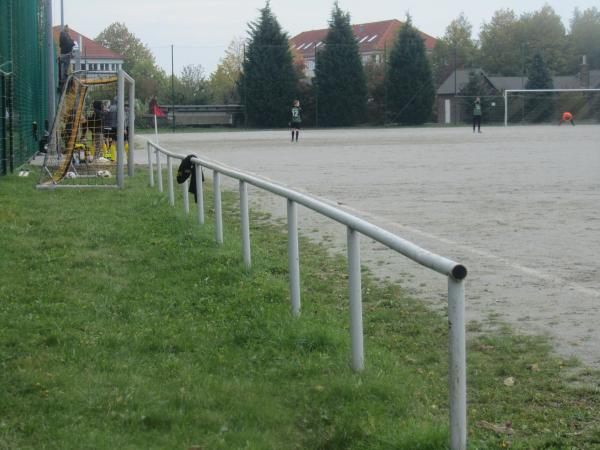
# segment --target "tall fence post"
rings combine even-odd
[[[239,180],[240,200],[241,227],[242,239],[243,259],[246,270],[251,268],[251,252],[250,239],[248,195],[247,184],[245,181]]]
[[[465,299],[464,280],[457,280],[448,276],[448,315],[449,337],[449,392],[450,414],[450,432],[451,450],[466,450],[467,446],[466,392],[466,361],[465,326]]]
[[[196,163],[195,166],[196,191],[198,222],[203,225],[205,221],[204,212],[203,186],[202,173],[202,169],[200,164]]]
[[[288,256],[289,274],[292,314],[299,317],[301,308],[300,287],[299,254],[297,219],[297,206],[295,202],[287,198],[288,243]]]
[[[221,202],[220,179],[220,174],[216,169],[213,173],[213,189],[215,213],[215,237],[217,243],[222,244],[223,242],[223,232],[222,213]]]
[[[156,158],[156,170],[157,178],[158,190],[161,194],[163,191],[162,168],[161,165],[160,156],[160,152],[156,149],[155,148]]]
[[[362,317],[362,298],[361,275],[360,250],[360,243],[359,234],[353,229],[347,226],[347,241],[349,285],[350,308],[352,353],[352,369],[355,371],[363,371],[364,365],[363,332]]]
[[[174,207],[174,195],[173,174],[172,159],[168,154],[167,156],[168,184],[168,188],[169,204]]]
[[[188,178],[182,185],[183,202],[184,212],[188,216],[190,211],[189,204],[189,189],[190,179]]]
[[[151,146],[149,141],[147,141],[147,148],[148,160],[149,180],[149,185],[150,187],[154,187],[154,176],[152,158],[152,153]]]

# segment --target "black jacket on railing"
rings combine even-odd
[[[196,175],[193,162],[192,163],[191,159],[197,156],[192,154],[185,157],[181,162],[178,169],[176,179],[178,184],[182,184],[191,176],[190,184],[188,191],[194,195],[195,202],[198,202],[197,198]],[[204,176],[201,170],[202,183],[204,180]]]

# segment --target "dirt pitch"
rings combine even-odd
[[[483,134],[473,134],[469,128],[367,129],[302,131],[299,143],[290,143],[288,131],[272,131],[168,134],[160,136],[162,146],[182,154],[195,153],[262,176],[326,199],[429,250],[462,262],[470,270],[466,282],[467,320],[480,322],[483,329],[503,320],[522,332],[550,335],[558,353],[566,357],[575,355],[589,365],[600,367],[600,198],[600,125],[565,126],[543,126],[483,127]],[[446,279],[364,238],[361,246],[364,263],[379,277],[400,281],[414,293],[439,308],[446,303]],[[302,208],[298,213],[302,233],[326,241],[334,249],[345,250],[345,228]],[[251,189],[250,194],[259,207],[272,212],[277,217],[285,217],[285,200]],[[146,161],[140,151],[140,162]]]

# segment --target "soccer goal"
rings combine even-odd
[[[576,122],[585,123],[600,123],[600,89],[582,88],[580,89],[517,89],[504,91],[504,125],[506,126],[510,123],[558,123],[563,112],[568,111],[572,113]]]
[[[39,183],[37,187],[41,189],[66,187],[75,188],[119,188],[124,186],[124,169],[126,164],[129,176],[133,175],[134,166],[133,155],[134,124],[135,112],[135,84],[133,79],[122,70],[116,73],[99,76],[87,76],[83,73],[71,75],[64,84],[54,122],[50,131]],[[124,104],[126,88],[129,95],[128,105]]]

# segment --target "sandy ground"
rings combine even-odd
[[[466,283],[467,319],[482,322],[484,329],[497,320],[508,322],[521,332],[550,335],[558,353],[566,357],[574,355],[590,365],[600,368],[600,126],[494,127],[474,135],[469,128],[371,129],[302,131],[299,143],[290,143],[288,131],[266,131],[160,135],[161,145],[180,154],[194,153],[271,179],[330,201],[427,249],[465,264],[469,271]],[[364,238],[361,245],[364,264],[371,268],[376,276],[402,282],[406,287],[435,307],[445,306],[447,295],[445,278]],[[326,241],[335,249],[345,252],[345,227],[301,208],[299,220],[301,233]],[[270,211],[277,217],[285,215],[285,200],[251,189],[251,196],[260,208]],[[137,151],[136,160],[145,161],[145,151]]]

